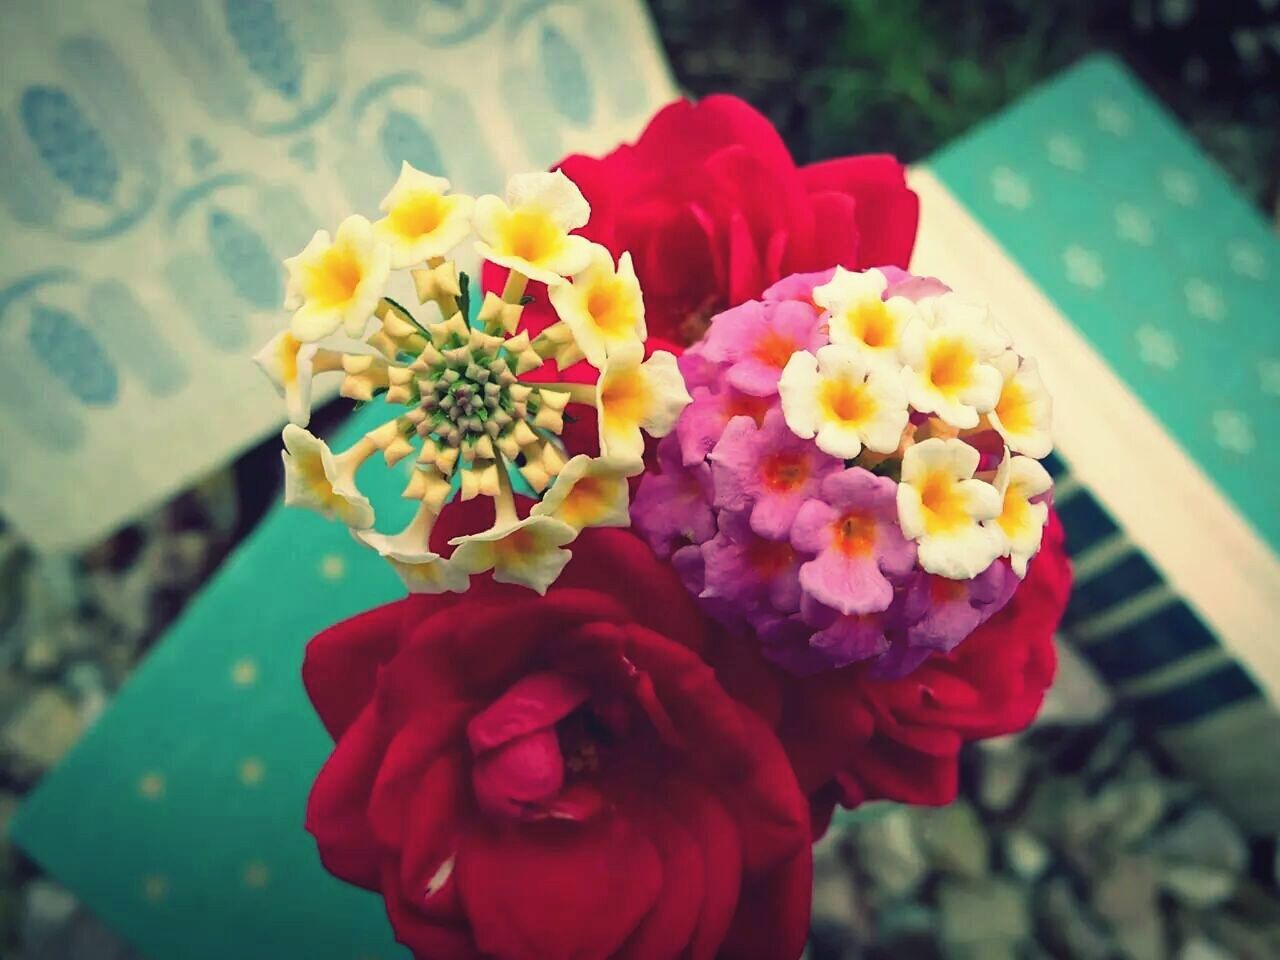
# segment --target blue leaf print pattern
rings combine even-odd
[[[428,171],[436,175],[445,175],[445,165],[435,141],[429,132],[411,115],[398,110],[390,110],[384,119],[380,133],[381,145],[389,170],[398,173],[402,162],[406,160],[419,170]]]
[[[302,82],[302,67],[300,58],[274,0],[224,0],[225,19],[228,31],[248,63],[249,68],[269,87],[287,99],[294,100],[300,98]]]
[[[542,29],[539,54],[543,73],[551,100],[562,115],[573,123],[581,126],[589,123],[593,113],[593,94],[590,79],[580,53],[554,25],[547,23]]]
[[[66,92],[55,87],[33,86],[23,92],[20,103],[20,111],[27,134],[51,173],[78,197],[104,204],[112,203],[120,175],[118,163],[101,136]]]
[[[119,389],[119,378],[115,367],[92,332],[78,319],[65,311],[42,304],[34,304],[32,308],[28,340],[33,353],[43,361],[53,375],[59,378],[73,395],[89,406],[109,406],[117,400]]]
[[[280,269],[262,237],[243,221],[231,213],[215,208],[210,210],[207,220],[207,238],[215,263],[240,297],[255,307],[266,310],[277,307],[282,297]]]

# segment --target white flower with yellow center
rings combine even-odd
[[[301,253],[284,261],[289,276],[284,307],[295,310],[289,328],[295,338],[304,342],[314,342],[342,329],[351,337],[361,337],[382,296],[389,275],[391,254],[389,245],[377,236],[368,220],[360,216],[349,216],[338,228],[332,239],[326,230],[318,230]]]
[[[902,360],[908,366],[902,373],[911,405],[918,411],[935,414],[951,426],[967,429],[977,426],[981,415],[992,410],[999,399],[1003,378],[993,362],[1008,347],[1008,337],[987,315],[985,310],[965,303],[952,293],[921,302],[923,323],[909,325],[905,331],[901,349]]]
[[[802,350],[793,354],[784,368],[778,385],[784,416],[791,431],[803,439],[816,438],[816,445],[827,454],[846,460],[856,458],[864,447],[878,453],[891,453],[897,449],[908,421],[907,397],[897,368],[881,364],[856,346],[831,344],[820,348],[816,355]]]
[[[859,346],[873,356],[898,366],[900,349],[904,333],[911,324],[919,322],[919,311],[913,302],[904,297],[897,296],[884,300],[883,295],[888,282],[881,271],[873,269],[862,272],[852,272],[838,266],[830,282],[813,289],[813,302],[827,311],[829,335],[832,343]]]
[[[645,340],[647,335],[641,290],[629,252],[622,253],[615,270],[612,254],[603,246],[592,244],[589,266],[573,276],[572,283],[550,288],[549,298],[560,319],[568,328],[579,350],[594,367],[601,368],[607,356],[628,343]]]
[[[952,579],[970,579],[982,572],[1001,554],[1002,538],[985,524],[1001,513],[1001,495],[995,486],[973,477],[981,460],[978,451],[961,440],[930,438],[908,448],[903,456],[900,482],[897,492],[899,523],[905,537],[918,541],[918,562],[929,573]]]
[[[531,514],[535,516],[549,516],[562,521],[577,530],[589,527],[624,527],[630,524],[628,473],[638,472],[638,464],[628,472],[603,459],[578,454],[567,462],[540,503],[533,507]]]
[[[591,258],[591,242],[570,232],[585,225],[590,217],[590,208],[577,186],[560,171],[521,174],[512,177],[508,183],[505,200],[493,195],[480,196],[476,201],[472,220],[479,239],[475,247],[484,259],[509,268],[529,279],[555,285],[587,268]]]
[[[1001,555],[1009,555],[1013,570],[1020,577],[1024,577],[1030,560],[1039,550],[1048,513],[1048,505],[1043,502],[1032,502],[1032,498],[1045,494],[1052,486],[1052,478],[1038,460],[1022,456],[1012,456],[1005,459],[998,472],[995,482],[997,490],[1004,492],[1000,514],[984,524],[997,535],[1001,544]]]
[[[614,465],[633,465],[642,459],[644,451],[644,432],[656,438],[664,437],[672,430],[679,415],[692,399],[688,392],[674,356],[667,351],[657,351],[647,360],[643,360],[643,346],[638,340],[619,346],[604,362],[594,391],[598,417],[601,454]]]
[[[313,343],[302,343],[286,330],[279,333],[268,342],[253,358],[279,393],[285,398],[287,412],[292,423],[304,427],[308,424],[311,410],[312,379],[315,373],[315,360],[319,347]]]
[[[282,455],[285,471],[285,501],[287,505],[307,507],[329,518],[334,518],[354,529],[365,529],[372,526],[374,518],[372,505],[359,491],[355,482],[355,472],[378,448],[365,438],[340,456],[335,456],[324,442],[300,426],[289,424],[283,431],[284,450]]]
[[[390,535],[371,530],[352,530],[354,537],[386,559],[411,593],[438,594],[448,592],[464,592],[469,584],[469,576],[449,561],[429,549],[429,538],[437,513],[424,501],[411,523],[396,535]]]
[[[1000,371],[1003,381],[1001,392],[995,407],[988,415],[991,425],[998,431],[1012,451],[1034,458],[1043,458],[1052,450],[1051,426],[1052,412],[1052,400],[1040,376],[1036,362],[1033,358],[1020,359],[1016,353],[1007,350],[993,361],[993,365]]]
[[[467,195],[449,195],[450,181],[421,172],[405,161],[395,184],[379,206],[387,215],[373,225],[374,233],[389,245],[391,252],[391,267],[398,269],[411,266],[446,255],[470,235],[474,200]]]

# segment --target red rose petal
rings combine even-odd
[[[388,865],[385,872],[383,895],[387,912],[397,940],[413,952],[415,957],[432,960],[484,960],[469,931],[463,926],[444,923],[429,917],[410,904],[399,891],[397,878],[393,866]]]
[[[687,828],[701,850],[705,886],[700,916],[689,941],[688,957],[692,960],[710,960],[715,957],[728,930],[738,901],[742,880],[741,843],[735,821],[719,799],[703,788],[689,781],[673,778],[665,787],[664,802]]]
[[[805,843],[785,864],[745,883],[728,935],[718,955],[721,960],[795,960],[803,950],[809,931],[812,885],[812,857],[810,844]]]
[[[661,863],[652,843],[632,825],[616,815],[577,823],[546,821],[532,824],[490,823],[473,827],[466,835],[456,863],[460,891],[480,950],[510,960],[594,960],[612,955],[656,904],[662,881]]]
[[[509,740],[554,725],[587,700],[588,692],[579,681],[557,672],[542,671],[523,676],[497,699],[470,720],[466,732],[472,751],[477,754],[497,747]]]
[[[413,796],[403,835],[399,876],[400,892],[420,913],[437,920],[461,920],[456,880],[451,871],[441,884],[442,867],[456,854],[467,820],[471,801],[464,758],[460,750],[439,756],[424,768]]]
[[[406,608],[399,602],[376,608],[339,623],[320,633],[307,644],[302,671],[303,682],[320,719],[335,740],[341,736],[372,697],[378,670],[397,650]]]
[[[411,820],[420,815],[412,806],[412,801],[419,788],[424,771],[430,769],[439,756],[460,739],[468,718],[478,709],[475,703],[461,701],[437,704],[437,708],[394,732],[385,748],[369,799],[367,817],[371,828],[380,842],[389,847],[398,847]]]
[[[541,806],[554,800],[564,784],[565,767],[556,732],[550,728],[542,728],[505,741],[498,746],[474,758],[472,770],[472,784],[477,803],[482,811],[492,816],[530,819],[539,816]]]
[[[382,854],[367,820],[366,809],[373,782],[381,757],[382,745],[372,707],[366,707],[338,742],[335,749],[318,774],[308,798],[305,827],[316,839],[325,868],[347,882],[369,889],[378,889],[382,870]]]
[[[653,908],[615,956],[615,960],[643,960],[679,956],[693,934],[701,914],[706,883],[702,850],[687,826],[669,810],[657,805],[647,804],[640,816],[640,822],[651,839],[661,861],[662,884],[659,896]]]

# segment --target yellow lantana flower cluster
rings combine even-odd
[[[349,216],[333,235],[319,230],[300,254],[285,261],[289,279],[284,307],[293,311],[289,324],[254,357],[286,400],[290,423],[283,432],[287,503],[314,509],[347,525],[355,537],[386,558],[413,592],[464,591],[472,575],[492,571],[495,580],[545,592],[571,557],[567,547],[585,527],[629,524],[628,479],[641,471],[645,435],[664,437],[690,399],[673,355],[659,350],[646,359],[644,305],[629,253],[620,257],[572,232],[586,224],[591,210],[577,186],[561,172],[521,174],[510,179],[505,197],[452,194],[449,181],[406,165],[382,204],[381,220]],[[312,377],[329,372],[342,375],[340,394],[358,401],[382,400],[403,410],[339,455],[308,431]],[[358,488],[355,474],[378,453],[389,466],[415,458],[403,496],[420,504],[410,524],[393,534],[376,531],[374,507]],[[453,538],[448,557],[431,549],[433,524],[450,501],[493,497],[495,521],[489,529]],[[477,298],[451,255],[471,237],[480,257],[510,270],[504,291]],[[599,454],[567,450],[561,435],[574,404],[597,409]],[[529,280],[545,283],[558,320],[534,339],[520,327]],[[385,295],[393,271],[408,269],[420,304],[412,310]],[[598,371],[596,384],[561,382],[549,371],[585,361]],[[517,498],[536,501],[525,511]]]

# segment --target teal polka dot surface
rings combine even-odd
[[[339,526],[308,512],[280,508],[269,515],[139,669],[112,707],[27,802],[14,824],[14,839],[104,919],[155,960],[275,960],[287,956],[314,960],[401,960],[409,954],[394,944],[379,898],[334,880],[324,872],[302,820],[309,786],[332,746],[305,697],[299,675],[304,643],[332,622],[404,594],[392,571]],[[379,506],[395,499],[404,477],[371,464],[360,482]],[[386,418],[381,403],[357,413],[332,442],[339,449]]]
[[[1280,243],[1258,212],[1242,199],[1177,124],[1118,62],[1102,56],[1087,60],[931,159],[929,167],[1072,322],[1276,551],[1280,552],[1279,447],[1269,432],[1280,410]]]

